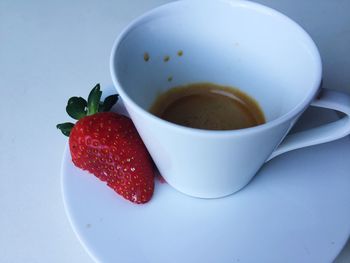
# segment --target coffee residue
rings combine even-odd
[[[256,126],[265,123],[265,117],[258,103],[250,96],[236,88],[218,85],[211,83],[197,83],[184,86],[174,87],[159,96],[151,107],[150,112],[159,117],[167,121],[180,125],[193,128],[209,130],[230,130],[241,129]]]
[[[165,55],[163,61],[166,62],[168,62],[170,60],[170,56],[166,55],[166,57]]]
[[[148,62],[150,58],[150,56],[148,52],[145,52],[143,57],[144,59],[144,61]]]

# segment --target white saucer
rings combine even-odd
[[[144,205],[135,205],[121,198],[95,177],[74,167],[67,149],[64,154],[62,166],[62,190],[66,211],[75,232],[83,245],[91,256],[98,262],[190,263],[279,262],[331,262],[337,255],[345,243],[350,233],[350,141],[348,137],[338,141],[314,147],[307,148],[288,153],[274,159],[265,165],[249,185],[239,192],[226,198],[206,200],[189,197],[176,191],[167,184],[157,181],[154,195],[151,201]],[[335,113],[329,111],[322,115],[322,121],[336,117]],[[303,126],[308,126],[317,116],[312,114],[305,118]]]

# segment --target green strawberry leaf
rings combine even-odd
[[[92,115],[98,112],[99,110],[100,99],[102,94],[102,93],[100,90],[100,84],[97,84],[91,91],[88,97],[87,106],[87,116]]]
[[[74,124],[72,123],[66,122],[68,123],[57,124],[56,127],[61,130],[61,131],[64,135],[69,137],[72,127],[73,129]]]
[[[87,112],[87,104],[86,100],[81,97],[71,97],[68,101],[66,108],[68,115],[74,119],[78,120],[86,116]]]
[[[98,111],[102,112],[106,112],[109,111],[118,100],[118,94],[114,94],[116,95],[111,95],[105,98],[104,102],[101,104],[100,105],[100,110]]]
[[[87,101],[81,97],[71,97],[68,101],[66,108],[68,115],[74,119],[78,120],[87,116],[92,115],[98,112],[105,112],[109,111],[112,107],[118,100],[118,96],[117,94],[106,97],[104,101],[100,101],[102,93],[100,89],[100,84],[97,84],[91,91],[88,97]],[[75,126],[73,123],[68,122],[66,123],[62,123],[55,126],[60,129],[63,134],[67,136],[70,136],[71,129]]]
[[[100,100],[99,107],[99,112],[104,112],[103,108],[103,104]]]

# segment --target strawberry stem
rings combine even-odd
[[[102,94],[102,93],[100,90],[100,84],[97,84],[91,91],[88,97],[87,106],[87,116],[92,115],[98,112],[99,110],[100,99]]]
[[[97,84],[91,91],[88,97],[88,101],[87,101],[81,97],[71,97],[68,101],[66,108],[68,115],[74,119],[78,120],[85,117],[85,116],[92,115],[98,112],[105,112],[109,111],[112,107],[118,100],[118,94],[116,94],[106,97],[103,102],[100,101],[102,94],[100,90],[100,84]],[[71,131],[75,124],[68,122],[56,125],[57,128],[60,129],[63,134],[69,137]]]

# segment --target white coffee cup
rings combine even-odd
[[[161,174],[170,185],[182,192],[192,196],[207,198],[222,197],[238,191],[250,181],[265,162],[279,154],[294,149],[326,142],[340,138],[350,133],[350,97],[345,94],[320,88],[322,73],[321,59],[317,47],[308,34],[298,25],[290,19],[277,11],[256,3],[245,1],[188,0],[173,2],[159,7],[143,15],[131,23],[117,38],[112,51],[110,65],[113,82],[125,105],[127,110],[159,170]],[[212,82],[217,84],[237,87],[257,100],[262,108],[267,120],[265,124],[250,128],[228,131],[212,131],[188,128],[165,121],[149,113],[148,110],[158,95],[172,87],[196,82]],[[330,124],[285,137],[298,118],[310,104],[320,107],[334,109],[345,113],[345,117]]]

